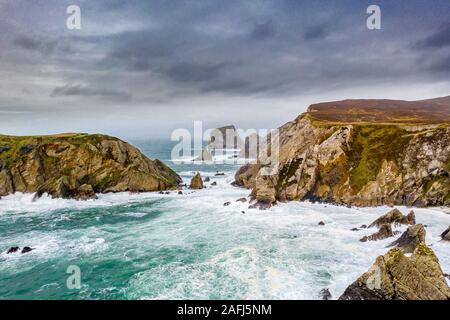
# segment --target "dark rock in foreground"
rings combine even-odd
[[[402,236],[391,244],[388,246],[395,246],[401,249],[406,253],[413,253],[418,244],[425,243],[426,231],[422,224],[417,224],[409,227],[402,235]]]
[[[441,235],[442,240],[450,241],[450,227],[446,229]]]
[[[402,250],[396,248],[391,250],[384,255],[378,257],[372,267],[352,284],[348,287],[339,299],[342,300],[450,300],[450,288],[447,284],[438,259],[432,250],[422,243],[416,247],[411,257],[405,256]]]
[[[407,216],[404,216],[398,209],[394,209],[377,219],[369,225],[369,228],[374,227],[380,227],[385,224],[404,225],[414,225],[415,223],[415,214],[412,210]]]

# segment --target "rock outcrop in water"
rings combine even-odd
[[[312,105],[308,112],[279,128],[279,167],[274,175],[264,175],[260,164],[246,166],[237,172],[235,184],[252,189],[253,196],[260,202],[271,203],[278,201],[303,200],[308,199],[334,203],[361,206],[394,205],[423,206],[450,205],[450,97],[413,102],[384,100],[350,100]]]
[[[395,234],[392,229],[391,225],[388,223],[384,223],[386,224],[381,225],[379,231],[369,236],[365,236],[359,240],[362,242],[371,241],[375,241],[385,239],[394,236]]]
[[[450,241],[450,227],[446,229],[441,235],[442,240]]]
[[[415,223],[415,215],[414,211],[412,211],[406,216],[404,216],[398,209],[394,209],[377,219],[369,225],[369,228],[374,227],[380,227],[385,224],[393,224],[394,226],[399,225],[414,225]]]
[[[159,160],[150,160],[137,149],[129,144],[116,138],[103,135],[73,134],[64,134],[60,135],[25,137],[0,136],[0,191],[0,196],[5,196],[17,192],[34,193],[38,196],[47,193],[55,198],[63,198],[86,199],[95,198],[97,193],[122,192],[126,191],[135,192],[141,192],[154,191],[175,188],[182,180],[176,173]]]
[[[433,251],[424,244],[419,244],[410,258],[405,256],[402,250],[396,248],[391,250],[383,256],[378,257],[372,267],[345,290],[339,300],[450,300],[450,289],[446,282],[443,272],[439,264],[439,261]]]
[[[416,249],[417,245],[421,243],[425,243],[426,231],[422,224],[418,224],[411,226],[402,234],[400,238],[393,242],[390,246],[395,246],[401,249],[406,253],[412,253]]]
[[[191,180],[190,185],[190,189],[203,189],[204,187],[203,181],[201,176],[200,173],[197,173]]]

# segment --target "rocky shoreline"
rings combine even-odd
[[[353,101],[353,110],[351,100],[311,106],[308,111],[292,121],[279,128],[279,168],[274,175],[263,175],[262,165],[258,163],[245,165],[236,173],[234,185],[252,189],[252,195],[264,208],[280,201],[311,200],[343,205],[359,206],[400,205],[421,207],[450,205],[450,123],[445,120],[437,121],[435,117],[425,118],[409,123],[398,112],[408,110],[408,106],[414,106],[416,112],[427,110],[429,104],[435,103],[435,99],[420,102],[401,102],[401,109],[393,110],[387,105],[383,112],[370,106],[382,104],[384,100],[363,100]],[[439,99],[443,112],[449,112],[450,97]]]

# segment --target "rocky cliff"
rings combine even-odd
[[[62,135],[26,137],[0,136],[0,197],[17,192],[35,193],[39,196],[46,192],[53,197],[83,199],[94,198],[96,193],[121,192],[125,191],[138,192],[153,191],[174,188],[181,182],[181,178],[165,164],[158,160],[150,160],[137,149],[127,143],[116,138],[103,135],[71,134]]]
[[[279,166],[275,175],[262,175],[261,165],[248,165],[237,172],[235,184],[252,189],[252,195],[261,203],[273,203],[277,201],[300,200],[307,199],[360,206],[393,205],[423,206],[450,205],[450,97],[413,102],[382,100],[349,100],[310,106],[308,112],[279,128]]]

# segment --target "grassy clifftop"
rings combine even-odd
[[[26,192],[49,193],[54,197],[73,198],[82,199],[95,197],[95,193],[130,191],[134,192],[153,191],[171,188],[175,188],[181,181],[180,177],[161,161],[148,159],[138,150],[122,140],[109,136],[97,134],[92,135],[77,133],[42,136],[10,136],[0,135],[0,196],[18,192]]]

